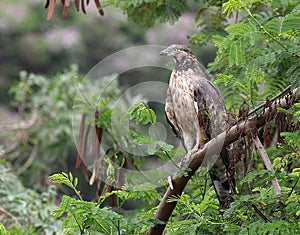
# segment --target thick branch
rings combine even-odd
[[[200,148],[197,152],[192,155],[192,160],[188,166],[191,170],[188,175],[189,176],[175,177],[173,180],[173,190],[169,187],[166,192],[155,213],[154,218],[168,223],[167,222],[176,206],[176,201],[168,202],[169,199],[173,197],[177,197],[181,195],[186,185],[189,180],[193,175],[197,169],[201,166],[203,160],[206,155],[212,156],[217,153],[213,150],[220,149],[216,146],[222,145],[224,147],[232,143],[237,140],[241,137],[246,135],[247,130],[254,128],[259,128],[264,125],[267,119],[269,120],[274,119],[277,112],[278,107],[289,109],[300,97],[299,88],[294,90],[292,95],[285,95],[281,100],[276,100],[267,108],[262,111],[259,115],[240,122],[233,126],[228,130],[220,134],[215,138],[211,140]],[[167,224],[160,224],[153,227],[148,227],[147,235],[156,235],[163,234],[164,229]]]

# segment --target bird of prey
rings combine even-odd
[[[207,142],[225,130],[228,122],[224,102],[218,89],[212,82],[207,79],[205,74],[200,67],[196,58],[190,49],[182,45],[174,44],[161,51],[159,55],[164,55],[172,57],[175,61],[175,69],[173,70],[170,78],[165,107],[167,119],[177,137],[181,139],[188,156],[198,149]],[[234,190],[233,180],[229,176],[229,150],[224,147],[216,161],[210,171],[210,176],[221,207],[228,207],[233,200],[231,195],[233,194]]]

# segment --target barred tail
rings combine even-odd
[[[226,150],[228,149],[222,150],[221,155],[213,166],[210,171],[210,176],[220,204],[222,208],[230,207],[229,206],[232,201],[233,203],[233,199],[232,195],[234,194],[235,190],[234,191],[235,184],[234,179],[232,175],[230,175],[230,171],[228,162],[229,160],[228,150]]]

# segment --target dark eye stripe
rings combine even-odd
[[[192,51],[190,49],[186,48],[182,48],[181,51],[183,51],[190,55],[193,55]]]

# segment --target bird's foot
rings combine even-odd
[[[191,161],[192,161],[193,157],[194,154],[198,151],[198,147],[194,147],[192,150],[188,151],[184,158],[182,159],[180,163],[180,167],[184,166],[188,166]]]
[[[191,157],[189,151],[181,160],[179,164],[180,169],[181,169],[188,166],[190,162]]]
[[[199,149],[199,145],[196,145],[190,152],[191,158]]]

